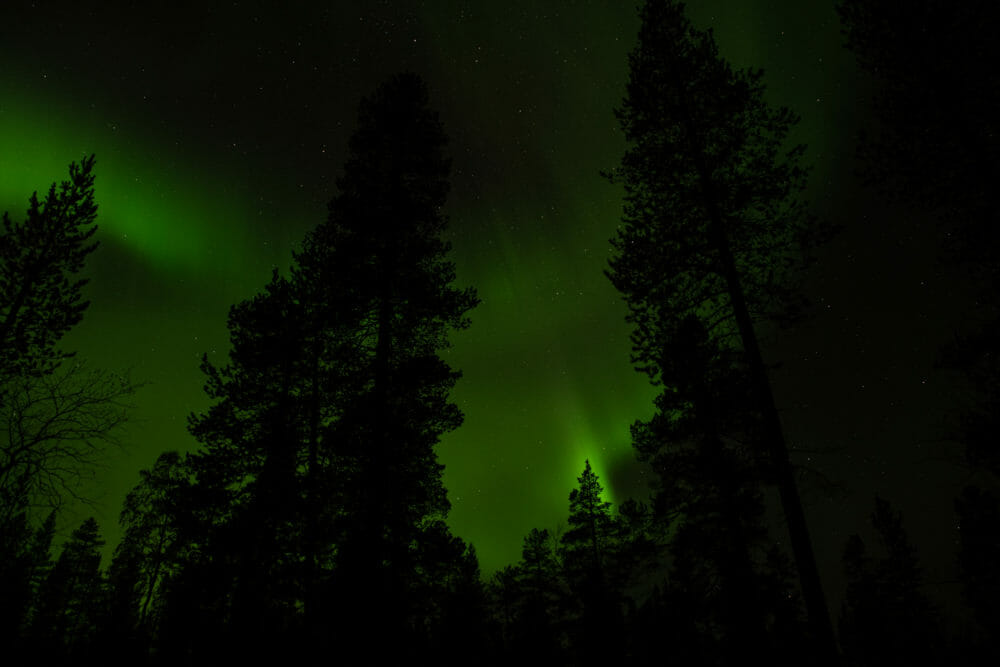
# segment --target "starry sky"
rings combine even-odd
[[[88,260],[90,309],[65,342],[92,365],[131,372],[142,383],[122,449],[94,479],[95,508],[75,508],[77,518],[95,512],[112,549],[121,499],[162,450],[193,448],[185,417],[208,406],[197,362],[205,351],[217,365],[225,362],[227,307],[261,289],[275,266],[285,270],[304,233],[323,220],[362,97],[393,72],[412,69],[425,77],[451,143],[452,187],[448,208],[459,284],[476,286],[483,301],[445,355],[464,375],[453,393],[466,421],[439,445],[454,532],[476,545],[484,573],[518,559],[523,536],[533,527],[556,527],[567,518],[569,492],[588,457],[614,501],[645,495],[645,478],[630,449],[628,424],[651,414],[654,389],[630,367],[625,308],[603,273],[621,210],[621,192],[597,174],[616,165],[625,147],[611,110],[620,103],[638,27],[635,3],[609,1],[344,1],[289,3],[141,2],[73,3],[9,0],[0,5],[0,209],[22,217],[30,193],[66,176],[68,162],[95,152],[101,248]],[[782,363],[771,378],[801,477],[808,518],[830,598],[839,599],[839,557],[846,535],[863,529],[877,491],[901,509],[931,580],[949,596],[955,528],[951,502],[962,478],[959,448],[947,438],[959,392],[955,380],[933,366],[937,349],[957,331],[970,299],[961,279],[936,263],[937,232],[921,212],[891,210],[857,185],[855,131],[864,124],[871,87],[843,47],[833,3],[792,0],[691,0],[688,14],[698,27],[712,27],[721,51],[736,67],[764,67],[769,102],[789,106],[802,117],[792,139],[807,144],[806,162],[813,165],[808,196],[814,212],[844,228],[822,251],[802,286],[813,303],[810,319],[788,331],[761,331],[766,361]]]

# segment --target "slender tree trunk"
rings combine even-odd
[[[837,662],[839,653],[805,517],[790,461],[782,427],[750,314],[715,195],[711,173],[704,161],[703,151],[689,139],[700,135],[686,106],[681,108],[688,141],[687,150],[694,160],[702,193],[704,207],[709,218],[710,240],[719,254],[720,267],[727,288],[751,375],[751,381],[757,393],[773,472],[785,516],[808,617],[820,664],[833,664]]]
[[[741,338],[762,414],[771,462],[788,528],[810,624],[822,662],[826,664],[835,662],[838,651],[827,605],[804,513],[789,457],[783,431],[757,338],[719,212],[713,200],[709,199],[710,224]]]

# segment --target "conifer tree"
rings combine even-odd
[[[870,522],[877,539],[875,554],[857,534],[851,536],[845,546],[843,561],[848,583],[847,592],[840,619],[840,633],[846,656],[861,665],[902,664],[937,664],[940,654],[942,636],[938,611],[921,590],[923,581],[915,550],[910,543],[903,527],[901,513],[893,511],[887,500],[877,497]]]
[[[79,480],[99,458],[106,444],[116,444],[115,431],[126,420],[124,399],[137,388],[124,376],[100,371],[84,372],[81,363],[59,365],[76,354],[57,347],[65,334],[80,321],[89,303],[82,298],[87,280],[78,277],[87,257],[94,251],[97,207],[94,198],[94,156],[69,165],[69,180],[52,184],[43,200],[33,192],[24,221],[15,223],[5,211],[0,226],[0,523],[10,520],[30,504],[57,507],[66,496],[79,493]]]
[[[347,472],[335,587],[358,606],[341,619],[345,626],[364,622],[363,633],[376,617],[384,625],[397,627],[407,622],[395,614],[413,614],[407,591],[413,564],[412,544],[420,539],[424,522],[443,519],[449,509],[434,448],[440,436],[461,424],[462,414],[447,396],[459,375],[437,353],[448,346],[447,332],[468,326],[467,311],[479,302],[473,290],[454,288],[455,268],[447,256],[450,246],[442,237],[447,221],[441,210],[447,193],[449,162],[444,153],[446,139],[436,113],[429,109],[426,85],[414,74],[397,74],[361,103],[357,130],[352,137],[343,176],[337,180],[338,193],[330,203],[328,220],[310,235],[297,259],[292,282],[313,284],[319,291],[317,316],[337,326],[337,357],[342,390],[337,406],[342,411],[322,434],[328,448]],[[373,600],[381,600],[382,609],[372,608]]]
[[[31,623],[31,634],[42,651],[49,653],[49,657],[55,662],[63,658],[86,658],[103,620],[105,605],[104,579],[100,568],[102,540],[96,520],[92,517],[87,519],[71,534],[70,538],[63,546],[59,556],[39,590],[37,607]]]
[[[573,642],[581,664],[604,664],[622,654],[624,648],[623,609],[623,577],[628,574],[619,558],[621,543],[620,526],[611,512],[611,503],[603,499],[601,483],[587,460],[583,471],[578,480],[579,486],[570,493],[569,529],[560,537],[563,569],[578,607],[574,612],[575,620]]]
[[[796,119],[787,108],[773,109],[764,101],[761,71],[734,71],[718,53],[711,31],[697,31],[685,17],[683,4],[669,0],[648,0],[642,8],[639,44],[629,57],[630,74],[625,101],[617,113],[629,145],[620,166],[611,176],[624,185],[626,200],[623,223],[614,239],[608,277],[625,298],[633,326],[633,362],[669,392],[676,393],[676,383],[662,353],[690,316],[700,320],[712,348],[744,371],[759,424],[749,444],[761,478],[778,486],[816,647],[816,659],[823,663],[835,660],[836,647],[809,535],[756,332],[758,320],[787,321],[797,315],[799,302],[792,287],[793,271],[803,265],[802,247],[818,240],[817,230],[798,196],[805,184],[805,170],[798,164],[804,147],[785,149],[783,144]],[[676,394],[680,404],[691,397]]]
[[[39,591],[51,568],[51,546],[54,535],[56,513],[53,509],[37,529],[30,529],[27,510],[8,518],[0,527],[0,641],[13,654],[25,648],[26,630],[38,598]]]
[[[516,565],[507,565],[494,573],[486,583],[485,590],[490,619],[490,638],[498,653],[505,657],[510,651],[515,634],[519,591],[517,581],[519,573]]]
[[[418,655],[431,656],[440,664],[465,664],[474,656],[483,655],[487,650],[487,600],[480,576],[479,565],[474,548],[452,534],[444,522],[434,522],[426,527],[416,549],[416,574],[411,593],[415,599],[415,606],[422,609],[421,619],[425,628],[414,639],[422,644]]]
[[[158,615],[161,607],[164,582],[177,572],[183,561],[180,551],[184,544],[178,524],[182,510],[175,505],[185,496],[190,484],[188,467],[177,451],[170,451],[160,455],[151,469],[139,471],[141,480],[126,496],[119,521],[123,531],[122,539],[116,548],[108,570],[111,622],[117,634],[140,640],[155,634]]]
[[[700,646],[716,657],[701,654],[697,661],[731,660],[756,654],[758,660],[775,660],[766,635],[765,616],[772,611],[762,595],[765,532],[759,466],[753,449],[745,443],[753,441],[759,420],[749,403],[747,378],[734,355],[709,341],[703,322],[691,314],[680,323],[674,338],[665,346],[658,363],[672,383],[655,398],[656,412],[651,420],[633,424],[633,440],[641,461],[649,463],[655,471],[653,504],[669,535],[670,581],[666,593],[686,604],[691,622],[701,629]],[[700,649],[693,644],[688,648],[695,656]]]
[[[20,642],[20,628],[31,602],[32,593],[30,584],[32,565],[29,549],[31,530],[28,524],[26,512],[7,517],[0,525],[0,639],[4,645],[18,646]]]
[[[4,212],[0,234],[0,383],[13,376],[51,372],[60,361],[73,355],[56,349],[56,345],[65,333],[81,320],[88,303],[82,299],[82,289],[88,280],[76,278],[86,258],[98,245],[90,240],[98,229],[95,224],[97,207],[94,201],[94,155],[72,164],[69,168],[70,179],[57,186],[54,182],[41,202],[35,193],[30,197],[26,220],[17,224]]]
[[[263,292],[231,308],[228,321],[232,346],[229,365],[217,369],[205,357],[201,365],[208,379],[205,390],[216,401],[205,414],[193,415],[189,421],[192,433],[204,446],[191,456],[190,463],[201,504],[193,510],[186,541],[199,545],[185,557],[189,577],[207,576],[216,580],[214,600],[204,599],[201,608],[223,610],[229,641],[239,647],[248,636],[275,648],[295,621],[303,593],[297,572],[303,522],[299,470],[304,428],[301,316],[289,282],[275,272]]]
[[[448,188],[445,137],[436,113],[429,109],[426,85],[414,74],[400,74],[389,80],[361,103],[358,127],[326,221],[308,235],[287,279],[276,272],[263,293],[232,308],[229,319],[232,348],[228,365],[219,368],[203,360],[209,396],[216,401],[205,414],[191,416],[190,429],[204,447],[190,458],[194,484],[187,492],[200,500],[190,514],[184,569],[168,582],[169,632],[183,632],[184,619],[206,614],[221,619],[234,646],[251,636],[277,653],[287,637],[302,632],[318,645],[369,646],[374,662],[430,641],[425,631],[441,599],[427,605],[428,590],[454,601],[456,592],[427,581],[440,566],[425,561],[429,553],[448,554],[453,570],[468,572],[475,554],[440,536],[448,505],[434,448],[440,436],[461,424],[461,413],[447,396],[458,376],[437,353],[448,345],[448,331],[469,325],[465,313],[478,302],[473,290],[452,287],[455,275],[443,234],[446,222],[442,209]]]
[[[564,562],[568,568],[576,568],[603,577],[605,569],[612,565],[608,561],[616,539],[617,527],[611,512],[611,503],[604,500],[602,496],[603,489],[588,460],[586,460],[583,472],[577,479],[579,486],[571,491],[569,498],[569,529],[560,537]]]

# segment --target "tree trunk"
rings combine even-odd
[[[723,276],[726,281],[732,305],[763,418],[773,473],[777,484],[798,571],[809,622],[822,664],[835,663],[838,651],[801,501],[788,455],[787,446],[755,332],[719,212],[713,200],[708,197],[708,204],[713,240],[719,253]]]

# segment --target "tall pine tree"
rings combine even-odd
[[[168,633],[184,634],[184,618],[205,618],[207,623],[219,623],[234,647],[249,637],[277,652],[300,632],[319,644],[365,647],[376,661],[406,647],[427,645],[430,609],[456,605],[455,587],[428,584],[433,572],[471,571],[468,559],[475,557],[440,534],[449,507],[434,449],[441,435],[461,424],[461,413],[447,396],[459,375],[437,354],[448,345],[448,332],[469,325],[465,313],[479,301],[472,289],[454,288],[455,270],[447,255],[443,207],[448,189],[444,134],[436,113],[429,109],[426,85],[414,74],[399,74],[361,103],[358,127],[326,221],[307,236],[287,278],[275,274],[263,293],[232,308],[229,319],[232,347],[228,364],[221,368],[203,361],[212,408],[191,418],[191,431],[204,446],[189,463],[196,481],[186,493],[199,499],[181,528],[185,566],[166,586]],[[428,553],[450,558],[449,564],[428,563]],[[429,590],[448,598],[428,604]]]
[[[760,466],[752,445],[759,430],[759,420],[750,401],[746,374],[731,350],[721,350],[708,339],[704,324],[691,314],[683,320],[658,361],[662,377],[671,378],[655,401],[656,411],[652,419],[633,425],[633,438],[640,460],[650,464],[655,473],[653,505],[670,536],[667,548],[671,563],[668,593],[687,604],[690,620],[699,630],[698,643],[708,652],[697,659],[708,663],[715,659],[731,660],[752,655],[772,663],[776,657],[767,645],[766,616],[773,611],[763,597],[764,529]],[[692,643],[691,652],[701,651]]]
[[[459,426],[463,415],[447,396],[459,375],[438,354],[448,346],[448,332],[468,326],[467,311],[479,302],[473,290],[454,288],[455,268],[446,256],[451,246],[442,238],[447,220],[442,211],[447,193],[450,162],[444,153],[446,139],[437,114],[428,108],[427,87],[417,75],[397,74],[361,103],[358,126],[350,142],[348,159],[337,183],[339,192],[330,203],[328,220],[310,235],[297,259],[292,281],[297,285],[318,280],[315,315],[336,325],[341,397],[337,402],[340,412],[321,434],[346,477],[335,587],[342,601],[338,614],[343,627],[354,627],[353,637],[368,635],[377,620],[393,634],[413,625],[410,592],[418,543],[425,528],[444,518],[449,507],[434,449],[441,435]]]
[[[615,250],[608,275],[627,302],[633,331],[634,362],[656,382],[670,389],[676,382],[662,365],[662,351],[692,315],[702,323],[712,349],[735,351],[735,363],[745,369],[761,426],[754,442],[763,478],[774,482],[779,490],[811,625],[817,642],[816,659],[824,663],[834,660],[836,646],[804,515],[755,328],[758,320],[786,321],[798,313],[791,272],[801,265],[803,244],[814,242],[816,229],[798,196],[805,183],[805,170],[798,164],[804,148],[784,149],[785,138],[796,119],[787,108],[773,109],[765,102],[761,71],[735,71],[719,55],[712,33],[695,29],[684,15],[684,4],[670,0],[648,0],[642,8],[639,44],[629,57],[630,74],[625,101],[617,113],[629,146],[612,179],[624,183],[626,202],[622,225],[612,243]]]

